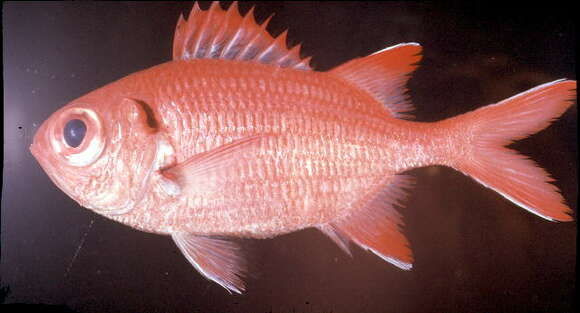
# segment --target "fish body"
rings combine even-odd
[[[549,220],[569,221],[571,212],[543,169],[503,146],[543,129],[570,106],[576,86],[576,81],[560,80],[542,85],[496,104],[438,122],[424,123],[407,120],[412,107],[405,93],[405,84],[420,59],[421,46],[415,43],[398,44],[363,58],[354,59],[326,73],[312,70],[307,59],[300,58],[299,48],[287,49],[284,34],[274,39],[254,20],[251,12],[241,17],[235,4],[223,11],[215,1],[209,10],[203,11],[196,4],[187,21],[180,16],[175,33],[172,61],[132,74],[73,101],[53,114],[39,129],[31,150],[45,171],[62,190],[82,205],[112,219],[141,230],[171,236],[189,261],[200,273],[231,291],[243,292],[244,260],[237,246],[226,237],[267,238],[315,226],[349,253],[352,242],[400,268],[411,269],[413,260],[408,242],[401,231],[401,216],[396,210],[411,184],[405,170],[432,165],[445,165],[463,172],[527,210]]]
[[[168,234],[176,230],[208,234],[233,235],[248,237],[268,237],[324,223],[346,214],[350,205],[372,186],[386,183],[385,178],[414,167],[435,164],[434,153],[423,151],[432,147],[419,141],[426,136],[438,137],[437,130],[420,123],[390,118],[382,104],[336,77],[319,72],[282,69],[269,65],[234,62],[227,60],[194,60],[170,62],[132,75],[76,101],[82,103],[116,94],[130,93],[148,101],[161,128],[143,134],[150,137],[149,146],[163,140],[172,151],[170,164],[180,164],[201,153],[213,150],[236,139],[264,135],[256,148],[239,154],[236,164],[224,171],[219,169],[203,177],[209,181],[220,180],[220,189],[212,190],[206,186],[193,188],[182,195],[173,198],[161,188],[149,190],[138,207],[125,214],[111,214],[114,218],[146,231]],[[121,111],[120,107],[107,109],[113,111]]]

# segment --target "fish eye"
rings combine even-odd
[[[76,119],[72,119],[66,123],[63,132],[63,136],[67,144],[71,147],[75,148],[79,146],[82,142],[85,136],[87,129],[86,124],[82,120]]]
[[[60,157],[71,166],[81,167],[89,165],[96,161],[104,149],[105,145],[104,130],[101,120],[98,114],[93,110],[78,105],[71,108],[63,110],[56,115],[50,124],[49,133],[49,138],[54,153]]]

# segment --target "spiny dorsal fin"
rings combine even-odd
[[[381,103],[383,103],[391,115],[396,118],[408,118],[413,117],[408,112],[414,110],[408,99],[405,86],[410,77],[411,72],[418,66],[416,65],[420,60],[421,46],[416,43],[402,43],[382,50],[368,56],[351,60],[331,70],[330,72],[343,78],[367,92]]]
[[[173,60],[179,60],[201,58],[214,58],[235,60],[252,61],[284,67],[306,70],[311,70],[309,63],[310,58],[300,59],[300,44],[290,49],[286,45],[287,30],[275,38],[269,34],[266,27],[272,16],[266,19],[261,25],[256,22],[253,13],[253,7],[244,17],[239,13],[237,1],[233,3],[227,10],[221,8],[218,1],[214,1],[208,10],[201,10],[197,2],[194,5],[187,20],[180,16],[175,31],[173,46]]]

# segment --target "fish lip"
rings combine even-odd
[[[51,161],[50,156],[48,156],[43,153],[43,149],[42,144],[37,141],[36,138],[30,146],[29,149],[31,153],[37,161],[40,166],[45,173],[54,184],[61,190],[70,197],[76,201],[78,201],[70,195],[66,188],[65,189],[59,178],[55,173],[55,170],[50,165]]]
[[[34,158],[38,160],[40,156],[38,150],[38,145],[36,143],[32,143],[29,147],[29,150],[34,157]]]
[[[29,145],[29,150],[33,156],[45,171],[46,173],[46,169],[44,164],[49,162],[48,157],[43,151],[45,151],[46,143],[45,144],[46,138],[42,137],[46,128],[44,123],[38,130],[34,137],[32,142],[30,146]]]
[[[44,158],[43,154],[41,153],[42,145],[41,141],[42,139],[47,140],[41,136],[46,133],[46,122],[42,123],[38,129],[33,137],[32,143],[29,147],[29,149],[32,155],[39,161]]]
[[[44,172],[48,174],[49,173],[45,165],[48,162],[46,158],[41,151],[41,149],[37,143],[34,143],[30,145],[29,150],[32,155],[40,166],[44,171]]]

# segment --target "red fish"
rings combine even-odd
[[[180,16],[175,32],[172,61],[132,74],[70,102],[44,122],[35,136],[31,151],[53,182],[79,204],[111,219],[143,231],[171,236],[188,261],[203,275],[232,292],[244,292],[245,261],[238,246],[228,238],[268,238],[312,227],[318,228],[349,254],[353,243],[404,270],[412,269],[413,259],[409,244],[401,230],[402,220],[398,210],[410,180],[401,173],[414,168],[435,165],[449,166],[469,176],[530,212],[551,221],[570,221],[572,212],[545,171],[523,156],[504,146],[542,130],[571,106],[575,97],[576,81],[558,80],[541,85],[497,103],[440,122],[424,123],[407,120],[413,107],[406,94],[405,84],[420,60],[421,46],[416,43],[399,44],[361,58],[354,59],[327,72],[316,72],[300,54],[300,46],[286,47],[286,31],[275,39],[265,30],[269,19],[260,25],[254,19],[252,10],[242,17],[235,2],[225,11],[215,1],[207,11],[195,4],[187,20]]]

